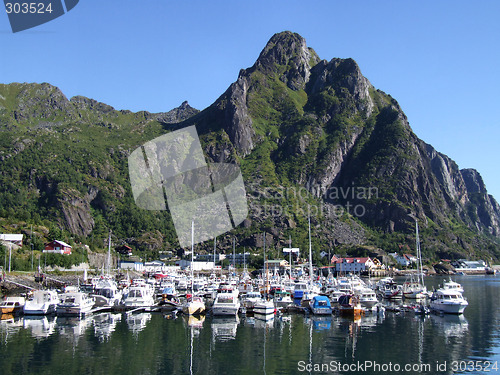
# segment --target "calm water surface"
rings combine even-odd
[[[136,314],[128,316],[108,313],[96,315],[84,319],[52,318],[23,318],[0,321],[0,374],[229,374],[285,374],[334,373],[341,374],[364,373],[450,374],[458,372],[480,374],[500,373],[500,303],[500,276],[462,276],[453,278],[463,285],[469,304],[463,316],[439,316],[417,317],[412,313],[386,313],[384,317],[367,315],[357,322],[337,317],[317,318],[311,316],[295,315],[266,322],[253,318],[241,316],[237,319],[205,317],[201,319],[181,317],[174,319],[162,314]],[[430,277],[425,281],[430,288],[443,282],[444,278]]]

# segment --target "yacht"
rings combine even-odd
[[[128,293],[123,299],[122,303],[126,308],[130,308],[149,307],[155,305],[154,294],[154,289],[149,284],[140,284],[132,285],[129,289]]]
[[[94,298],[96,307],[113,307],[117,305],[121,302],[123,296],[123,292],[119,289],[117,284],[115,281],[108,278],[104,278],[99,280],[95,287],[95,294],[91,295]]]
[[[378,300],[375,292],[369,288],[361,289],[358,293],[359,297],[359,301],[361,305],[367,308],[370,308],[374,306],[378,303]]]
[[[56,291],[52,290],[34,290],[32,298],[26,301],[24,306],[23,311],[25,315],[47,315],[55,313],[57,304],[61,302]]]
[[[430,306],[433,310],[445,313],[456,314],[462,314],[468,305],[467,300],[463,297],[461,293],[456,290],[445,289],[441,288],[434,292],[431,298]]]
[[[243,306],[248,310],[246,311],[253,311],[255,304],[261,300],[261,295],[259,292],[253,291],[245,294],[242,298],[242,302]]]
[[[290,292],[282,291],[278,291],[280,292],[275,292],[274,297],[274,302],[277,308],[278,307],[286,307],[293,303]]]
[[[85,292],[67,292],[63,294],[60,298],[60,303],[56,307],[56,314],[59,316],[83,316],[90,313],[94,305],[94,300],[89,297]]]
[[[459,293],[463,293],[464,291],[464,290],[460,283],[454,282],[450,277],[449,281],[444,282],[442,287],[441,289],[453,291],[455,291]]]
[[[254,313],[257,317],[257,315],[264,316],[273,316],[275,311],[275,309],[274,304],[272,300],[267,300],[263,298],[259,301],[255,303],[253,310]]]
[[[213,304],[212,309],[213,315],[226,315],[237,316],[240,306],[240,302],[236,293],[218,293],[216,298]]]

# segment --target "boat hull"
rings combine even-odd
[[[467,304],[461,303],[431,303],[431,308],[436,311],[445,313],[450,314],[463,314],[464,311],[467,306]]]
[[[218,316],[235,316],[238,314],[239,308],[238,306],[214,306],[213,305],[212,310],[213,315]]]

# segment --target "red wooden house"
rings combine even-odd
[[[72,247],[68,244],[62,241],[54,240],[44,245],[46,246],[45,247],[43,251],[45,253],[52,253],[67,254],[71,254]]]

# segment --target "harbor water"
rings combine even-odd
[[[83,319],[54,317],[2,317],[0,328],[0,375],[37,374],[241,374],[314,374],[333,373],[340,374],[363,373],[447,374],[460,373],[487,374],[500,372],[500,276],[453,276],[454,280],[462,284],[469,304],[463,315],[439,315],[419,316],[411,312],[387,312],[383,315],[367,315],[358,320],[342,318],[335,315],[324,317],[296,314],[276,316],[268,322],[244,315],[235,318],[203,317],[199,318],[157,313],[118,314],[108,313],[95,314]],[[426,277],[427,289],[436,287],[447,279],[441,277]]]

